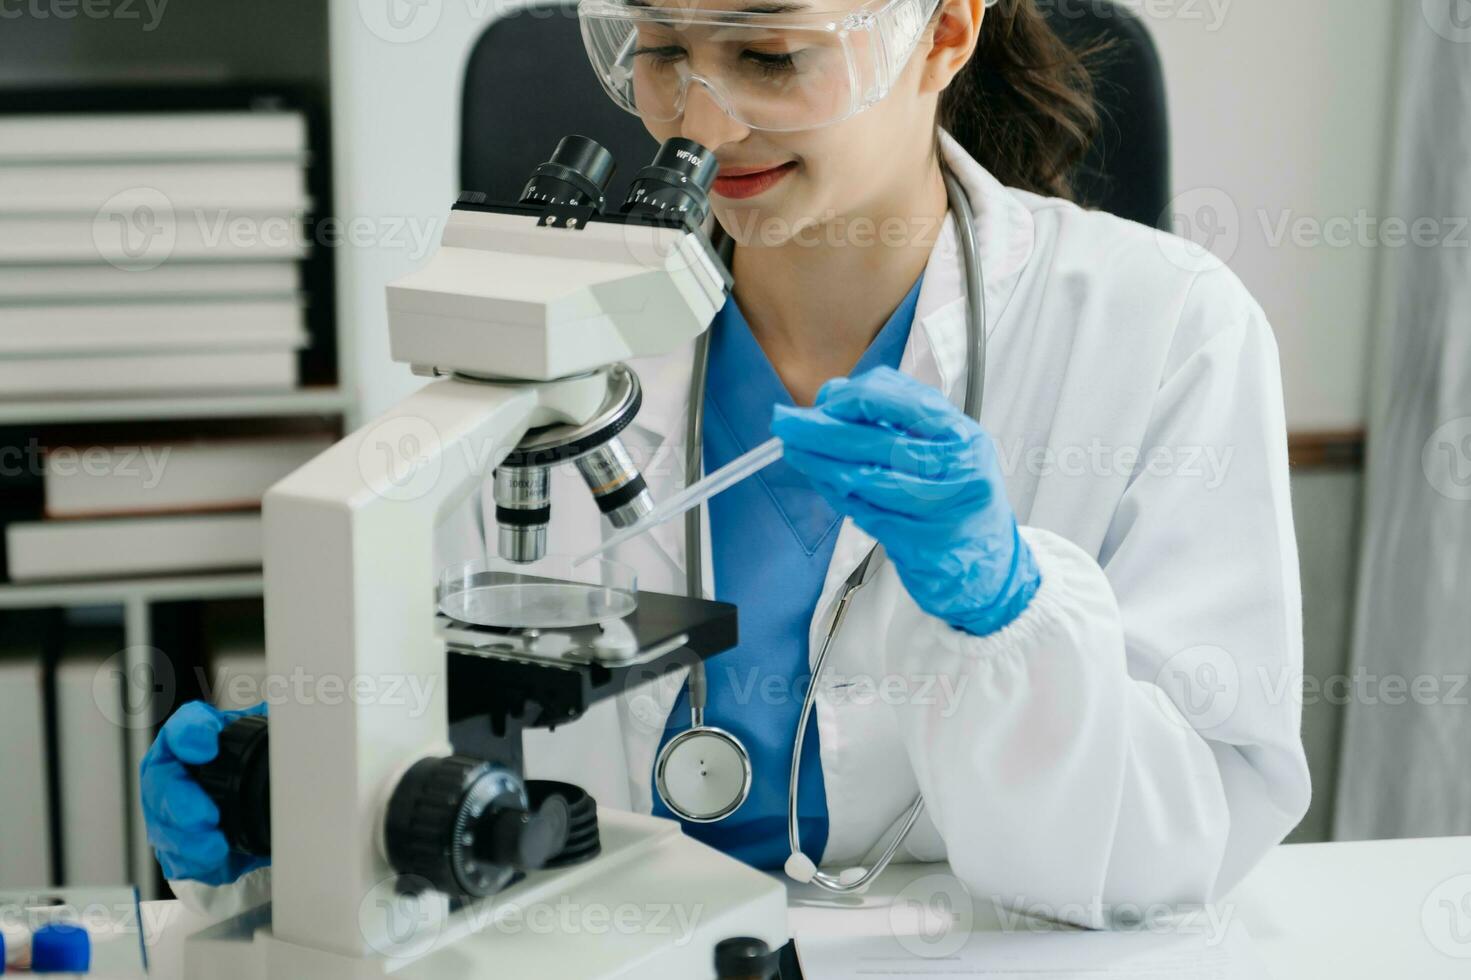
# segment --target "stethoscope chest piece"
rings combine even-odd
[[[701,823],[717,822],[730,815],[744,803],[751,788],[752,772],[749,754],[738,738],[722,729],[702,725],[685,730],[668,741],[659,753],[655,766],[656,788],[661,799],[671,812],[687,821]]]

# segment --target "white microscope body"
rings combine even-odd
[[[449,756],[446,635],[435,619],[434,529],[488,478],[531,429],[585,424],[604,404],[619,360],[676,351],[704,331],[724,300],[729,280],[701,233],[685,225],[590,218],[586,210],[459,206],[451,213],[440,249],[423,269],[388,287],[392,356],[437,379],[270,489],[264,501],[266,634],[269,672],[285,677],[304,671],[318,692],[333,678],[344,697],[286,700],[269,708],[271,903],[188,938],[185,965],[190,978],[357,980],[388,977],[711,977],[713,944],[731,936],[755,936],[777,949],[786,941],[785,891],[778,882],[684,836],[672,821],[601,810],[602,855],[556,871],[532,871],[503,891],[458,902],[435,890],[400,895],[408,868],[394,866],[384,816],[407,771],[421,761]],[[627,908],[646,909],[663,922],[587,928]],[[533,909],[563,909],[564,921],[544,912],[542,929],[529,918]],[[396,696],[413,677],[426,698]]]

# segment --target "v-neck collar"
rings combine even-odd
[[[712,326],[706,421],[706,471],[729,460],[725,458],[711,459],[712,424],[719,425],[723,437],[732,441],[736,454],[752,449],[769,438],[774,405],[794,406],[793,399],[732,296],[717,316]],[[814,556],[840,521],[840,515],[814,493],[809,482],[781,460],[756,475],[762,488],[807,555]],[[851,371],[853,376],[882,365],[898,368],[908,337],[924,275],[920,276]]]

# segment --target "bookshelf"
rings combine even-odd
[[[167,714],[167,706],[152,704],[153,699],[140,689],[140,680],[158,670],[147,652],[154,647],[152,608],[162,603],[197,602],[222,599],[248,599],[261,597],[264,583],[258,572],[113,581],[0,585],[0,611],[11,610],[98,608],[113,607],[121,614],[124,662],[120,665],[129,688],[129,704],[149,705],[156,710],[147,716],[129,717],[125,732],[130,804],[126,822],[129,872],[146,901],[161,896],[154,863],[141,816],[141,803],[136,772],[153,739],[160,714]]]
[[[327,48],[327,3],[274,0],[245,5],[220,0],[204,0],[182,7],[170,7],[145,31],[141,25],[94,18],[19,17],[0,32],[0,115],[63,115],[68,113],[283,112],[298,113],[306,125],[305,184],[308,223],[334,212],[335,197]],[[338,252],[308,237],[309,247],[297,264],[307,344],[297,353],[298,386],[279,390],[193,391],[132,397],[69,395],[0,399],[0,447],[61,438],[84,443],[90,434],[127,426],[140,432],[155,424],[175,431],[196,423],[229,424],[241,432],[282,423],[309,422],[339,435],[355,423],[357,405],[352,336],[343,327],[337,310]],[[147,840],[139,803],[138,767],[162,720],[183,697],[156,697],[148,688],[154,650],[176,642],[168,616],[230,604],[258,605],[264,588],[258,568],[214,573],[48,582],[0,581],[0,620],[10,614],[104,617],[122,643],[109,666],[122,672],[130,705],[144,706],[122,723],[129,805],[125,817],[128,874],[145,899],[160,897],[162,883]],[[39,503],[39,479],[31,473],[27,484],[9,489],[29,506]],[[163,651],[178,663],[197,662],[196,651]]]

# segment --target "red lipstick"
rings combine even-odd
[[[780,181],[797,166],[796,161],[790,161],[779,166],[755,169],[748,168],[729,171],[721,170],[713,185],[713,191],[723,197],[734,199],[746,199],[762,193]]]

